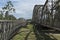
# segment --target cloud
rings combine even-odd
[[[32,18],[32,16],[34,5],[38,4],[36,5],[44,4],[46,0],[11,0],[14,5],[15,9],[16,9],[16,13],[13,13],[13,15],[14,15],[18,18],[22,17],[26,19],[31,18]],[[3,6],[1,5],[7,2],[5,2],[3,3],[1,3],[0,6]],[[6,1],[8,0],[4,0]],[[0,0],[0,2],[1,2],[1,1]]]

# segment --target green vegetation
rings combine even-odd
[[[13,15],[9,15],[9,13],[15,12],[14,6],[13,5],[11,1],[8,1],[6,5],[2,8],[5,13],[5,19],[10,20],[16,19],[15,18]],[[6,12],[6,10],[7,10],[7,11]]]
[[[0,20],[2,20],[3,16],[3,14],[1,10],[0,12]]]
[[[17,36],[16,34],[12,39],[13,40],[60,40],[60,34],[53,34],[49,33],[48,35],[46,32],[46,34],[42,32],[39,33],[37,32],[38,35],[37,36],[33,30],[35,29],[33,29],[33,25],[29,24],[28,26],[27,24],[27,27],[22,28],[18,31],[20,32],[17,32]]]
[[[17,35],[14,36],[12,40],[36,40],[34,33],[32,29],[33,25],[29,24],[29,26],[28,24],[26,28],[21,28]]]
[[[1,11],[0,9],[0,20],[16,20],[16,17],[12,15],[9,15],[9,13],[11,13],[15,12],[15,9],[11,1],[8,1],[6,5],[4,7],[3,6]],[[4,14],[5,14],[5,15],[4,16]]]

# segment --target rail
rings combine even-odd
[[[17,29],[26,24],[23,24],[25,23],[19,20],[0,20],[0,40],[9,40],[14,34],[14,33],[16,30]]]

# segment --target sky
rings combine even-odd
[[[13,4],[16,11],[15,13],[10,13],[13,14],[15,17],[20,18],[31,19],[32,17],[34,5],[43,5],[44,4],[46,0],[9,0],[12,1]],[[1,7],[5,6],[7,1],[10,1],[8,0],[0,0],[0,10],[1,8]]]

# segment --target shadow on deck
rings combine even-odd
[[[49,35],[50,33],[53,34],[60,34],[60,32],[52,29],[46,28],[42,28],[42,26],[38,25],[37,25],[33,26],[33,27],[36,38],[36,40],[57,40],[53,35]]]

